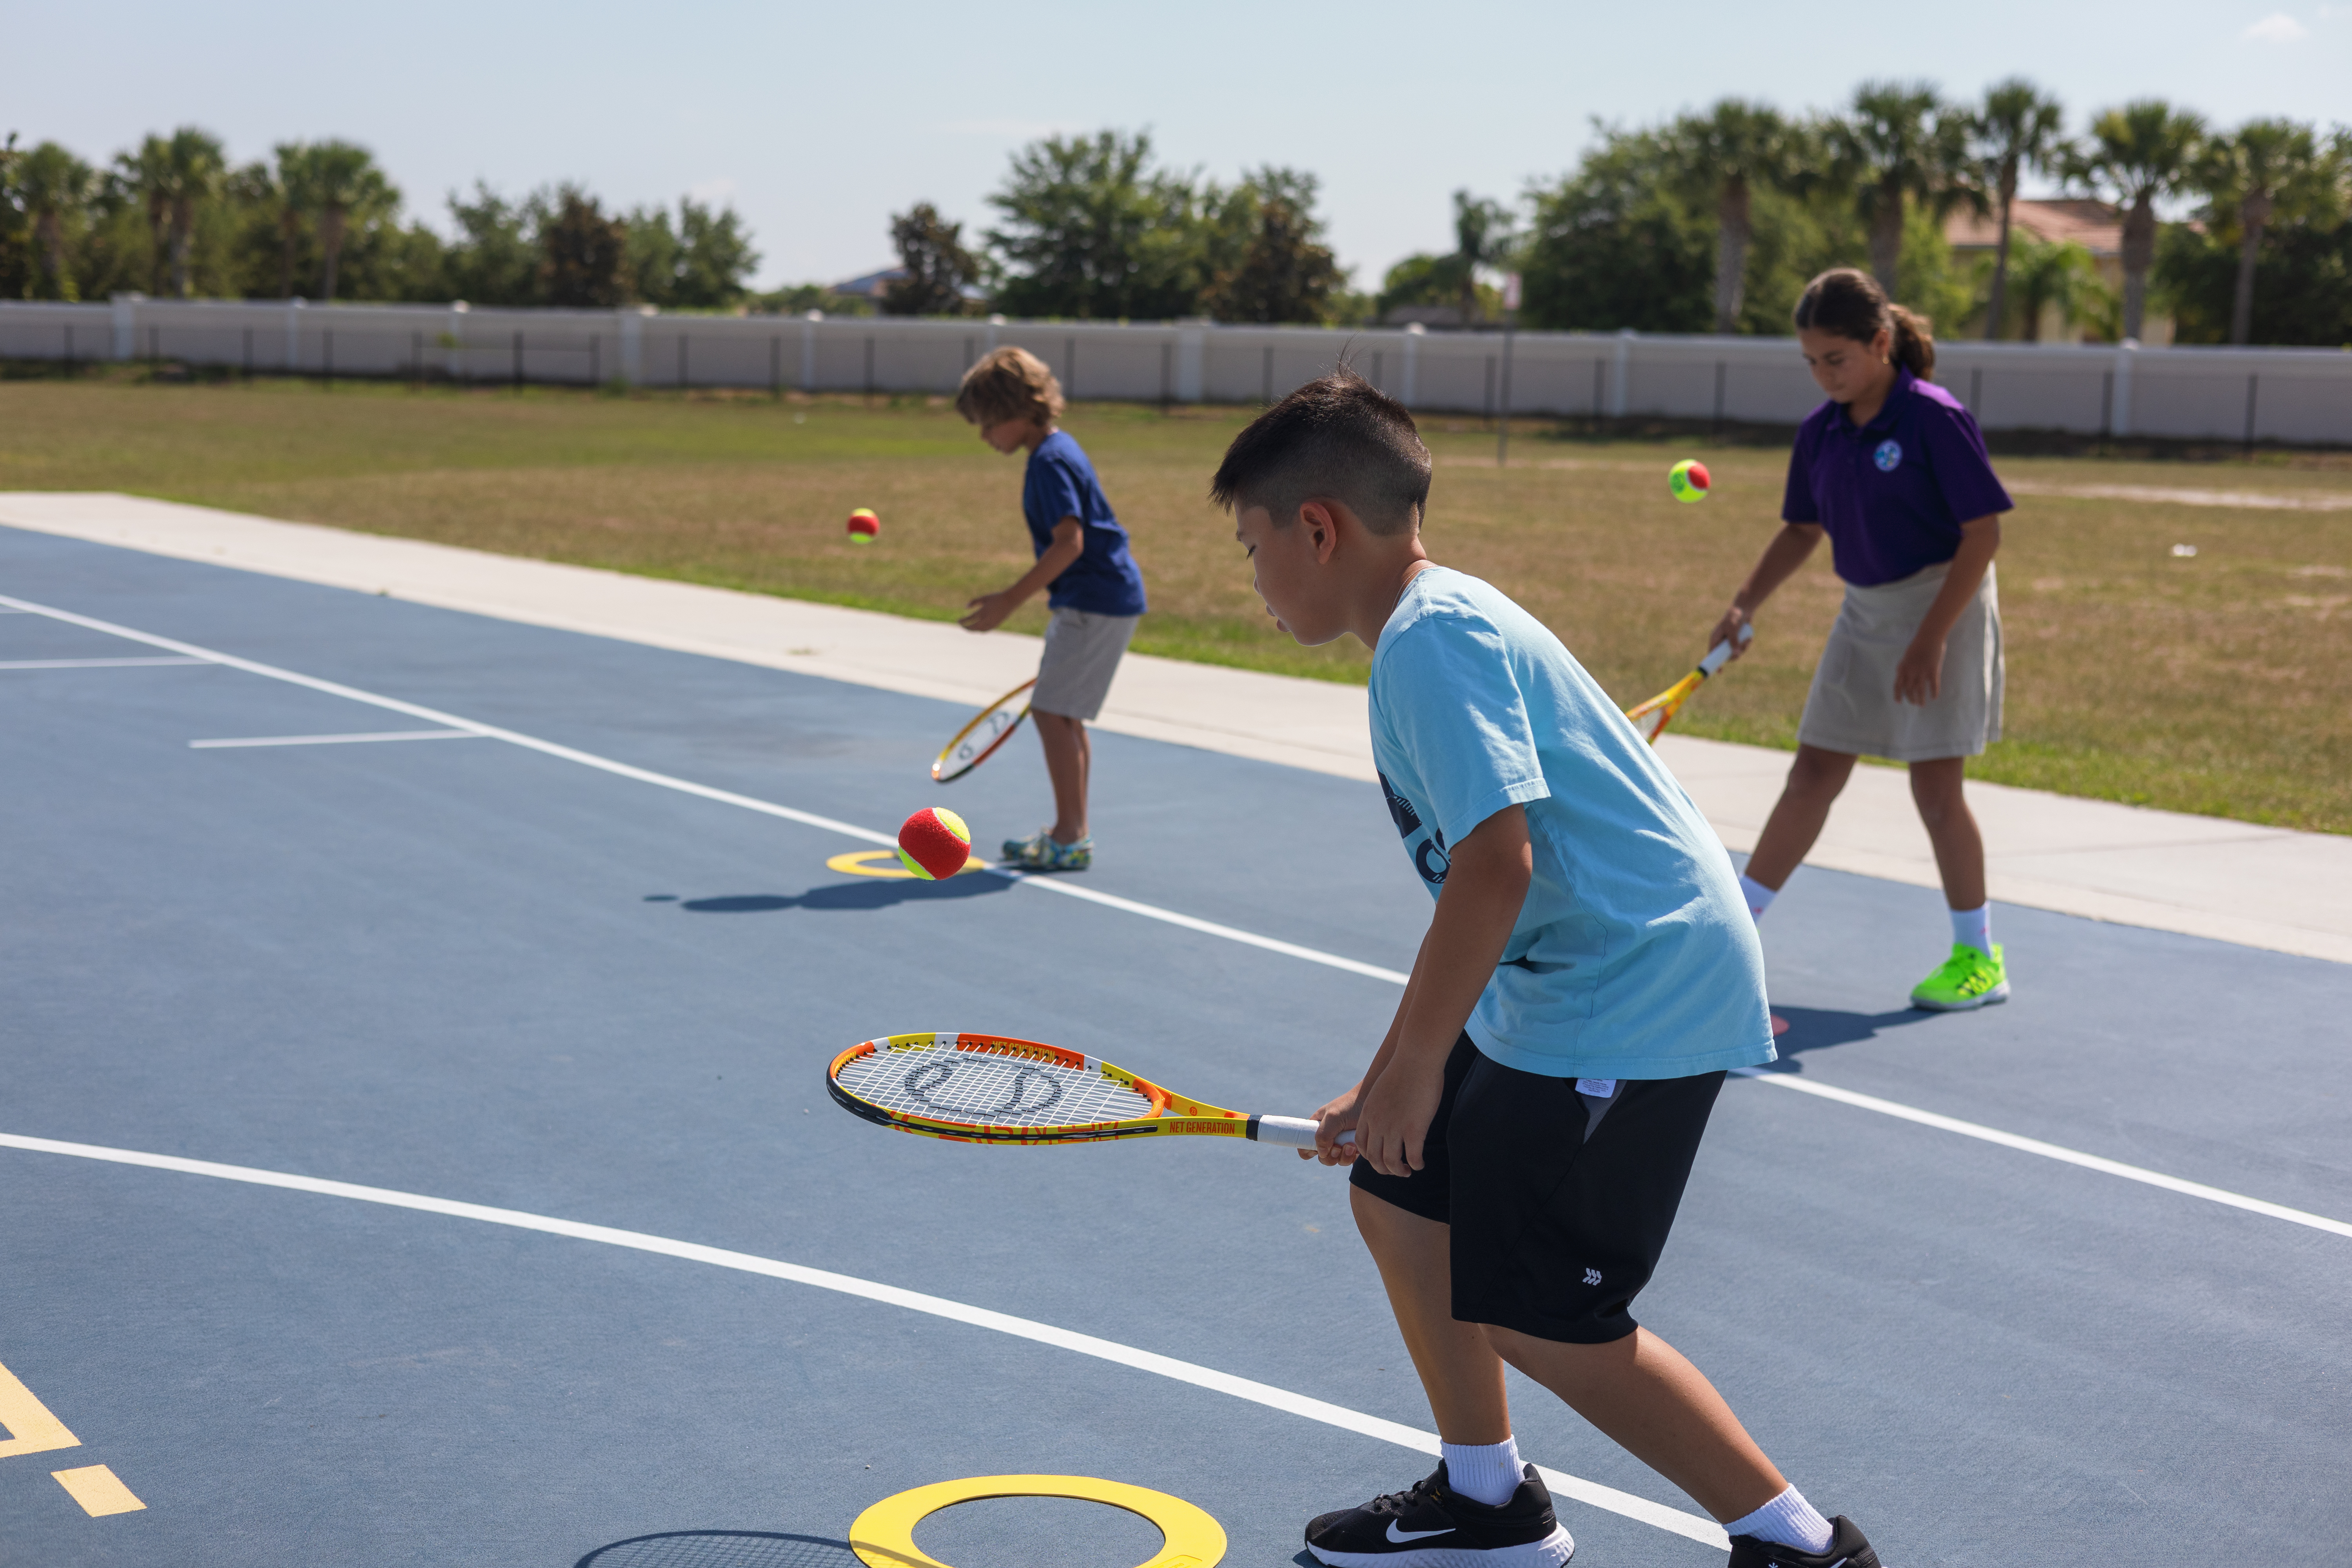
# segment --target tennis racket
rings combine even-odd
[[[859,1118],[905,1131],[950,1141],[999,1144],[1060,1144],[1171,1136],[1226,1136],[1307,1150],[1314,1147],[1318,1122],[1312,1119],[1246,1114],[1184,1098],[1106,1061],[1063,1047],[985,1034],[920,1032],[868,1040],[838,1055],[828,1067],[827,1085],[832,1100]]]
[[[1626,715],[1644,739],[1653,745],[1691,695],[1732,657],[1734,644],[1727,639],[1714,646],[1692,672],[1665,690],[1628,710]],[[1752,624],[1743,622],[1738,630],[1738,645],[1743,650],[1754,636]]]
[[[937,783],[946,784],[964,775],[991,757],[1017,729],[1029,710],[1029,695],[1035,683],[1034,678],[1005,694],[965,724],[947,744],[931,765],[931,775]]]

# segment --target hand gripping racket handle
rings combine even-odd
[[[1718,671],[1732,657],[1733,644],[1728,638],[1715,645],[1705,657],[1698,667],[1700,673],[1710,677]],[[1754,637],[1753,624],[1744,622],[1739,628],[1738,638],[1738,647],[1743,650]]]
[[[1255,1141],[1300,1149],[1316,1148],[1316,1135],[1318,1124],[1316,1120],[1267,1115],[1252,1118],[1250,1136]],[[1341,1134],[1338,1142],[1342,1144],[1352,1143],[1355,1138],[1353,1130]]]

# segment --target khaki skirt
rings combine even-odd
[[[1868,587],[1849,584],[1814,677],[1798,733],[1801,743],[1839,752],[1873,755],[1906,763],[1979,754],[2000,736],[2005,674],[1995,572],[1992,568],[1948,635],[1938,697],[1924,706],[1895,700],[1895,668],[1944,584],[1949,563],[1931,566],[1898,582]]]

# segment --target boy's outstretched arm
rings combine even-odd
[[[1050,542],[1027,573],[1011,585],[996,593],[972,598],[959,623],[967,629],[981,633],[994,629],[1038,591],[1051,584],[1083,555],[1085,548],[1082,521],[1072,515],[1057,521]]]
[[[1446,1060],[1504,952],[1532,879],[1532,850],[1524,807],[1514,803],[1492,815],[1448,850],[1450,868],[1396,1019],[1358,1096],[1356,1126],[1358,1155],[1383,1173],[1404,1178],[1423,1166],[1423,1142],[1440,1100]]]

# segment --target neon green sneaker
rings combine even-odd
[[[1994,942],[1990,957],[1967,943],[1956,943],[1948,959],[1911,992],[1912,1006],[1933,1011],[1964,1011],[2006,1001],[2011,994],[2003,959],[2003,944]]]

